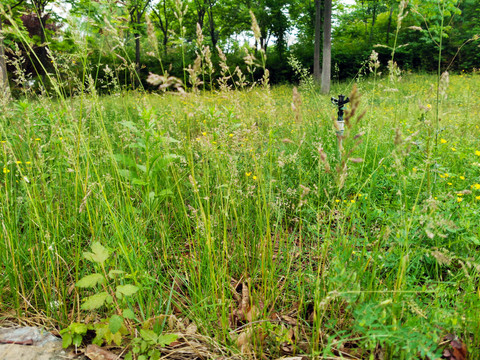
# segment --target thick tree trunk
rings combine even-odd
[[[332,4],[332,0],[324,0],[324,20],[323,24],[324,28],[323,35],[323,62],[322,67],[321,88],[321,92],[325,94],[329,93],[330,89],[331,69],[331,26]]]
[[[322,0],[315,0],[315,29],[314,52],[314,79],[317,84],[320,84],[321,80],[320,56],[321,46],[321,10]]]
[[[209,19],[209,30],[213,47],[214,50],[216,48],[217,40],[215,32],[215,24],[213,16],[213,8],[212,10],[213,5],[211,3],[210,6],[208,13]]]
[[[0,17],[0,102],[3,100],[9,100],[11,96],[7,73],[5,57],[3,38],[2,29],[2,22]]]

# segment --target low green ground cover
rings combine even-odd
[[[302,87],[294,97],[291,87],[255,88],[247,91],[153,95],[133,92],[102,96],[92,93],[65,100],[42,98],[12,102],[0,116],[0,321],[30,321],[64,329],[73,323],[110,324],[109,333],[104,328],[103,339],[128,347],[138,325],[141,329],[146,348],[169,342],[151,337],[174,332],[195,334],[213,355],[273,358],[299,353],[326,358],[338,357],[403,359],[440,357],[445,348],[440,345],[445,334],[456,335],[474,358],[480,357],[480,293],[478,287],[480,267],[480,121],[479,74],[450,76],[450,83],[442,86],[437,103],[435,77],[412,74],[392,83],[388,78],[357,82],[359,104],[348,118],[343,150],[339,153],[333,120],[337,113],[329,98]],[[352,84],[338,84],[332,93],[350,93]],[[86,328],[77,326],[66,336],[85,335]],[[91,295],[108,294],[94,303]],[[89,281],[74,285],[89,274]]]

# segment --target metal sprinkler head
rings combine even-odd
[[[332,104],[336,105],[338,107],[338,111],[337,116],[338,114],[337,123],[337,134],[341,136],[343,136],[344,130],[344,121],[343,117],[345,108],[344,105],[348,103],[349,103],[350,100],[347,96],[345,99],[345,96],[340,94],[337,99],[336,99],[332,97],[331,100]]]
[[[338,106],[339,110],[344,110],[342,109],[345,104],[349,103],[350,100],[347,96],[345,99],[345,96],[340,94],[339,96],[338,94],[338,99],[336,99],[333,97],[332,96],[331,101],[334,105]]]

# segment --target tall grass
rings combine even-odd
[[[478,75],[452,76],[442,138],[447,142],[439,144],[440,178],[436,198],[429,198],[425,180],[425,136],[422,119],[433,115],[417,106],[434,100],[429,83],[435,83],[435,77],[410,75],[398,84],[399,91],[371,98],[368,105],[369,115],[352,128],[352,136],[368,128],[368,142],[359,144],[350,157],[363,157],[363,163],[350,162],[342,189],[336,183],[334,109],[327,98],[303,97],[296,107],[301,113],[301,122],[295,121],[290,87],[274,87],[270,93],[273,108],[265,106],[263,89],[225,93],[144,95],[130,92],[100,97],[94,93],[62,102],[41,98],[34,101],[15,101],[1,116],[1,260],[1,318],[40,322],[61,328],[76,320],[95,321],[103,316],[101,311],[88,314],[78,308],[87,293],[73,286],[78,279],[92,271],[91,265],[80,255],[96,240],[114,252],[110,265],[128,272],[141,291],[130,303],[141,321],[172,314],[197,324],[199,333],[228,348],[231,354],[278,356],[294,352],[330,357],[346,352],[364,359],[381,350],[387,358],[410,358],[418,353],[437,354],[440,337],[450,332],[459,335],[474,355],[479,338],[476,285],[478,278],[478,195],[478,105],[472,95],[479,82]],[[377,78],[375,83],[361,82],[359,91],[368,94],[371,89],[389,87],[387,79]],[[400,140],[397,127],[408,136]],[[326,153],[330,172],[321,153]]]
[[[167,331],[195,334],[213,356],[277,358],[299,353],[325,358],[354,357],[396,359],[439,357],[446,345],[439,345],[444,335],[453,334],[468,346],[471,356],[479,356],[480,324],[477,286],[480,268],[479,247],[480,193],[479,100],[474,94],[480,82],[478,74],[451,76],[448,99],[444,100],[436,167],[430,167],[432,125],[437,118],[430,109],[437,98],[434,76],[409,75],[391,80],[376,73],[380,65],[373,54],[370,63],[374,79],[358,81],[354,104],[346,115],[347,128],[339,160],[334,122],[335,110],[327,97],[320,96],[307,84],[299,91],[287,86],[269,87],[263,50],[259,62],[247,48],[246,60],[250,74],[230,69],[223,54],[221,92],[193,91],[201,85],[213,87],[210,53],[199,40],[197,63],[185,69],[183,82],[164,74],[150,77],[151,82],[177,91],[148,94],[121,90],[111,68],[112,95],[98,95],[95,77],[85,66],[74,96],[67,97],[60,80],[62,68],[57,66],[56,98],[29,94],[13,102],[0,114],[0,287],[0,320],[41,324],[61,329],[73,322],[95,323],[111,315],[111,309],[86,312],[80,308],[83,300],[94,292],[74,286],[79,279],[95,270],[82,254],[98,241],[112,253],[105,267],[123,270],[140,291],[125,301],[136,316],[135,324],[158,332]],[[432,198],[428,178],[431,171],[440,179]],[[264,69],[264,77],[255,84],[253,73],[258,68]],[[344,93],[351,84],[338,84],[333,93]],[[187,73],[193,88],[186,92]],[[177,2],[179,16],[187,11]]]

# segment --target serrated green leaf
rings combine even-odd
[[[135,132],[138,132],[138,130],[136,126],[136,124],[131,121],[124,121],[120,122],[120,124],[129,129]]]
[[[158,336],[153,330],[141,329],[140,330],[140,334],[142,338],[143,339],[147,342],[151,343],[152,344],[156,344],[157,342]]]
[[[105,339],[96,337],[92,340],[92,344],[99,346],[102,346],[104,342],[104,340]]]
[[[103,323],[100,323],[95,325],[95,331],[96,335],[94,340],[93,342],[98,345],[100,346],[103,342],[106,337],[106,334],[110,331],[108,325]]]
[[[164,334],[159,336],[158,335],[157,344],[162,347],[163,347],[172,343],[178,339],[178,335],[174,334]]]
[[[136,164],[135,160],[131,157],[127,155],[123,154],[115,154],[113,155],[116,161],[126,166],[134,167]]]
[[[81,345],[82,341],[82,336],[78,334],[76,334],[73,336],[72,343],[73,345],[79,347]]]
[[[139,289],[138,287],[130,284],[126,284],[128,285],[121,285],[117,286],[116,293],[116,294],[120,294],[126,296],[130,296],[136,293]]]
[[[98,242],[94,242],[91,247],[92,251],[93,252],[84,252],[84,257],[88,260],[96,263],[103,264],[106,259],[107,259],[109,255],[108,250],[104,247]]]
[[[135,320],[136,317],[135,316],[134,312],[130,309],[124,309],[123,312],[123,317],[128,319]]]
[[[470,240],[473,244],[478,245],[480,245],[480,239],[474,236],[472,236],[467,239]]]
[[[117,346],[121,346],[121,345],[123,338],[121,333],[119,332],[116,333],[111,335],[111,341],[113,341]]]
[[[179,159],[182,159],[182,156],[175,154],[169,153],[171,154],[166,154],[163,159],[167,161],[171,161]]]
[[[136,178],[135,178],[132,180],[132,184],[137,185],[145,186],[149,184],[148,183],[140,179]]]
[[[148,360],[159,360],[161,357],[161,352],[159,350],[155,349],[153,349],[150,355],[150,359]]]
[[[179,143],[179,140],[177,140],[171,137],[163,137],[161,138],[164,142],[171,143]]]
[[[133,175],[132,174],[129,170],[123,169],[119,169],[118,172],[120,175],[121,176],[128,180],[132,180],[133,179]]]
[[[169,189],[164,189],[160,191],[157,196],[159,197],[163,197],[172,196],[173,194],[173,192]]]
[[[104,305],[104,304],[106,300],[109,295],[107,292],[103,292],[96,294],[86,298],[85,302],[82,304],[81,309],[86,310],[92,310],[97,309]]]
[[[82,334],[80,335],[86,334],[88,329],[87,325],[86,325],[82,323],[77,323],[75,322],[69,325],[71,326],[68,327],[69,331],[73,334]]]
[[[121,316],[117,315],[112,315],[109,322],[109,327],[110,331],[114,334],[118,332],[122,326],[123,324],[123,319]]]
[[[108,277],[113,279],[117,277],[117,275],[123,275],[125,272],[121,270],[110,270],[108,274]]]
[[[62,346],[64,349],[70,346],[71,345],[73,340],[71,335],[70,333],[66,333],[62,335]]]
[[[84,288],[89,288],[94,287],[98,284],[102,284],[105,280],[104,276],[101,274],[95,273],[86,276],[79,280],[76,284],[77,287]]]

